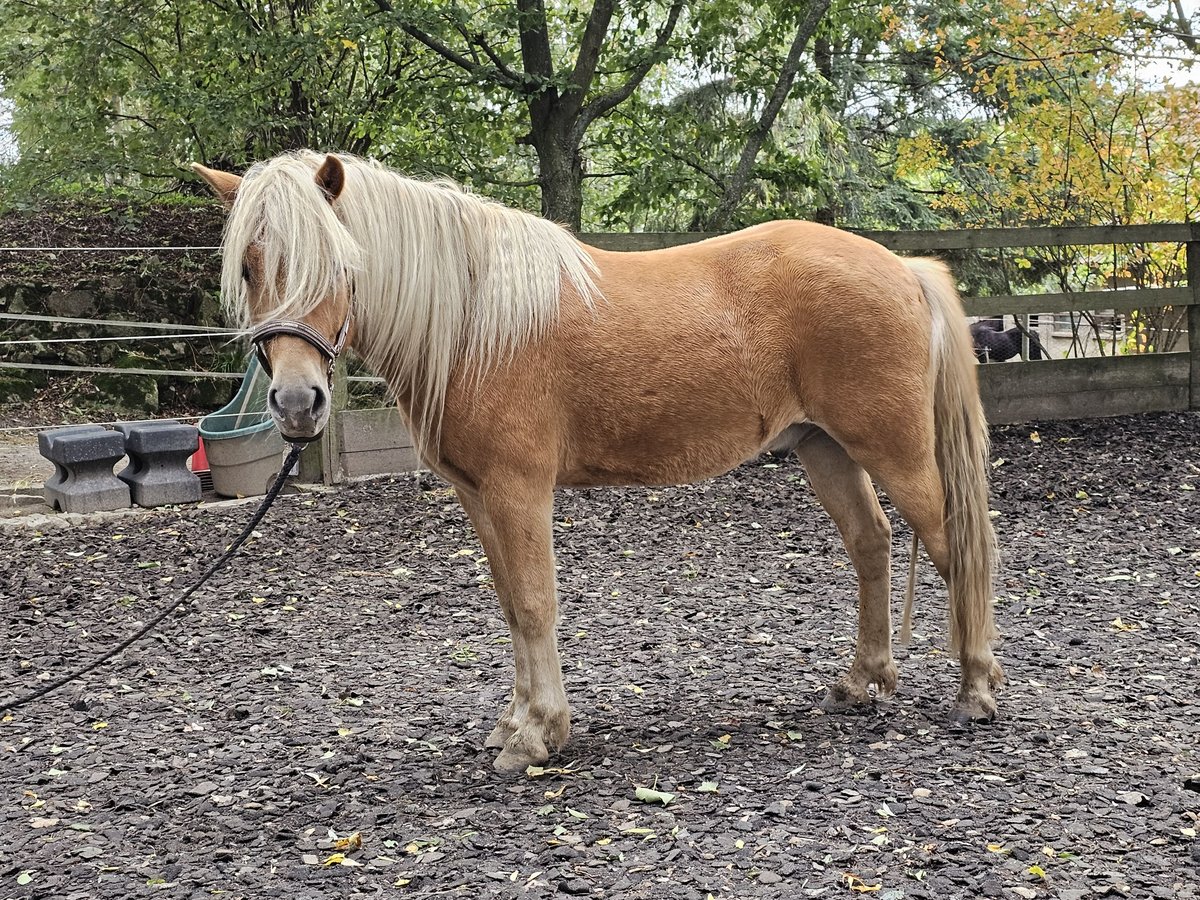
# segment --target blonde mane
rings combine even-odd
[[[348,278],[354,286],[354,348],[395,391],[412,399],[414,437],[420,448],[435,443],[448,383],[454,368],[462,363],[482,374],[527,342],[541,337],[557,318],[564,275],[584,303],[591,307],[598,297],[592,260],[567,230],[547,220],[474,196],[449,181],[425,182],[410,179],[370,161],[339,155],[346,172],[345,188],[331,205],[314,180],[325,155],[303,151],[256,164],[246,173],[228,218],[223,244],[222,296],[227,315],[244,328],[251,322],[243,265],[247,250],[254,245],[261,259],[265,306],[256,317],[259,322],[280,319],[303,320]]]

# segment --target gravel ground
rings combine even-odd
[[[1200,415],[1180,414],[995,429],[993,505],[1004,558],[996,598],[1008,679],[996,724],[963,731],[946,725],[958,671],[947,653],[945,597],[927,560],[921,565],[915,641],[899,653],[899,694],[861,717],[827,716],[818,706],[825,687],[847,666],[853,645],[854,579],[844,551],[795,462],[757,461],[693,487],[563,493],[556,511],[565,678],[575,717],[570,745],[545,768],[511,780],[495,775],[482,744],[510,689],[512,657],[481,552],[450,492],[428,475],[379,480],[327,493],[284,496],[248,547],[187,617],[174,620],[100,672],[0,721],[0,898],[540,897],[689,898],[781,897],[974,898],[1200,897],[1200,698],[1197,691],[1200,651]],[[101,653],[168,601],[243,526],[249,506],[101,519],[43,533],[12,528],[1,535],[2,694],[20,693]],[[896,521],[896,612],[909,535]],[[674,795],[666,805],[637,798],[639,787]]]

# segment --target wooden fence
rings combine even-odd
[[[1186,287],[973,297],[964,299],[967,315],[1011,315],[1108,310],[1123,312],[1167,308],[1186,311],[1186,351],[986,365],[980,368],[981,389],[990,420],[999,423],[1112,415],[1200,408],[1200,224],[1164,224],[1160,225],[990,229],[860,233],[900,253],[937,255],[945,252],[1082,246],[1171,244],[1185,248]],[[302,461],[302,478],[333,483],[361,475],[410,470],[418,463],[398,413],[391,409],[352,409],[347,402],[346,379],[343,372],[335,389],[335,415],[321,441],[315,442]],[[713,235],[693,233],[584,234],[585,242],[611,250],[652,250],[700,240]],[[68,372],[95,371],[115,374],[237,379],[238,373],[192,371],[132,370],[76,366],[36,365],[0,360],[0,371],[6,368],[37,368]],[[124,322],[107,324],[188,330],[188,326]],[[0,319],[51,319],[3,312]],[[82,319],[52,319],[57,322],[104,324]]]
[[[964,300],[968,316],[1015,315],[1103,310],[1128,311],[1167,307],[1187,309],[1187,351],[984,365],[980,367],[981,390],[990,421],[997,423],[1119,415],[1158,411],[1200,409],[1200,224],[1167,224],[1163,225],[1042,228],[1005,228],[947,231],[859,232],[899,253],[936,255],[947,251],[1100,245],[1183,244],[1188,278],[1187,287],[968,297]],[[303,464],[306,477],[331,483],[351,477],[416,468],[417,461],[399,415],[393,410],[340,410],[321,440],[313,445]],[[696,233],[584,234],[585,242],[609,250],[654,250],[696,241],[713,235]],[[334,403],[345,406],[345,390],[342,386]]]

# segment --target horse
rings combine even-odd
[[[501,772],[521,772],[564,747],[571,726],[558,649],[552,511],[556,487],[685,484],[717,476],[769,449],[797,452],[818,498],[839,529],[858,578],[858,630],[854,659],[822,701],[827,711],[861,711],[897,688],[890,615],[890,527],[871,480],[886,492],[948,585],[950,643],[962,666],[950,720],[959,724],[990,721],[997,711],[993,691],[1004,675],[992,652],[994,539],[988,508],[988,437],[962,305],[947,267],[935,260],[902,259],[871,240],[815,223],[779,220],[675,248],[621,254],[585,245],[557,224],[472,194],[452,183],[417,180],[353,156],[297,151],[254,164],[243,177],[193,164],[228,210],[222,246],[222,293],[225,312],[251,334],[270,380],[268,408],[281,434],[290,441],[311,441],[328,422],[333,359],[351,347],[388,382],[425,465],[452,485],[485,551],[511,639],[515,670],[512,696],[486,741]],[[913,581],[911,568],[902,639],[910,633]]]
[[[1003,362],[1021,354],[1022,333],[1029,337],[1029,360],[1049,359],[1048,354],[1035,333],[1018,324],[1006,330],[1003,327],[1003,317],[982,319],[968,326],[976,358],[980,363]]]

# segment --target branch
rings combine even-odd
[[[568,87],[565,93],[565,115],[568,120],[573,120],[578,112],[594,78],[604,41],[607,35],[614,9],[614,0],[595,0],[581,42],[575,65],[568,81]]]
[[[520,45],[526,73],[544,81],[548,81],[554,78],[554,70],[547,25],[546,13],[542,0],[517,0]]]
[[[493,50],[482,34],[476,34],[473,39],[474,43],[479,46],[496,67],[503,77],[510,79],[514,83],[527,84],[527,79],[522,75],[512,70]]]
[[[744,197],[749,177],[758,154],[778,115],[792,87],[799,69],[801,56],[831,4],[831,0],[810,0],[805,16],[800,23],[772,94],[757,123],[747,140],[735,171],[726,183],[726,190],[715,211],[706,223],[705,230],[725,230],[734,210]]]
[[[1194,53],[1200,52],[1200,46],[1191,28],[1189,18],[1185,15],[1181,0],[1173,0],[1173,5],[1179,29],[1179,32],[1173,35],[1177,37],[1183,42],[1186,47]]]
[[[404,21],[396,11],[394,5],[388,0],[376,0],[376,6],[381,12],[394,15],[401,30],[446,60],[458,66],[480,80],[493,82],[516,91],[529,92],[530,88],[526,80],[516,76],[506,67],[489,68],[456,51],[409,22]]]
[[[624,84],[611,92],[598,96],[581,109],[572,129],[572,139],[576,145],[581,142],[583,134],[592,122],[630,97],[653,67],[661,60],[662,52],[672,35],[684,4],[684,0],[673,0],[666,20],[657,32],[654,43],[648,50],[645,60],[635,68]],[[817,0],[828,5],[829,0]]]

